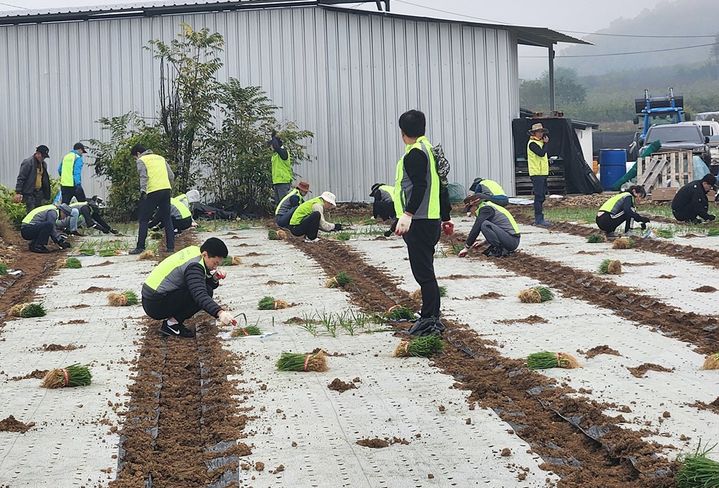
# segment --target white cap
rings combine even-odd
[[[200,201],[200,195],[198,190],[194,189],[193,189],[186,192],[186,196],[188,200],[189,203],[196,203]]]
[[[324,191],[320,196],[324,201],[329,203],[333,206],[336,206],[336,198],[334,194],[330,192]]]

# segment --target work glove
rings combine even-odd
[[[646,226],[647,227],[645,222],[642,222],[640,225],[641,230],[646,230]]]
[[[226,325],[237,325],[237,322],[230,312],[223,310],[221,311],[220,311],[217,318],[220,322],[221,324]]]
[[[13,201],[14,203],[18,203],[22,202],[22,194],[18,193],[16,193],[13,197]]]
[[[716,217],[713,215],[708,215],[707,219],[705,220],[710,221],[714,221]]]
[[[640,221],[644,223],[648,223],[650,222],[650,218],[646,217],[642,217],[644,218]]]
[[[454,230],[454,224],[452,220],[447,220],[449,221],[442,222],[441,227],[442,225],[442,231],[443,231],[445,235],[450,236],[453,234]]]
[[[340,223],[336,223],[335,222],[333,231],[341,231],[343,229],[343,225]]]
[[[401,236],[405,234],[409,231],[412,221],[412,216],[407,214],[408,213],[404,213],[399,217],[395,231],[395,235]]]
[[[58,239],[57,244],[63,249],[67,249],[71,247],[71,245],[67,240],[63,239]]]

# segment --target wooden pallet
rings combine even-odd
[[[680,188],[693,180],[693,156],[691,151],[680,151],[676,152],[664,152],[656,153],[646,157],[639,157],[637,160],[637,185],[643,185],[649,195],[654,189],[661,188]]]

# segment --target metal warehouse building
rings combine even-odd
[[[418,108],[428,115],[428,135],[433,143],[441,142],[452,165],[451,180],[465,185],[478,175],[495,179],[508,189],[515,187],[511,120],[519,116],[518,44],[547,47],[551,57],[555,42],[582,42],[549,29],[463,22],[393,14],[385,11],[363,11],[333,6],[346,0],[305,1],[249,0],[237,2],[208,2],[199,4],[135,5],[77,10],[4,12],[0,19],[0,183],[13,187],[20,161],[30,155],[39,143],[51,147],[49,166],[54,174],[61,157],[79,140],[103,137],[96,120],[134,110],[147,117],[157,114],[159,65],[145,46],[150,39],[172,40],[179,32],[181,22],[218,32],[225,37],[224,66],[218,76],[223,81],[232,76],[247,85],[260,85],[280,108],[278,120],[291,120],[316,134],[308,149],[314,160],[295,169],[312,184],[315,191],[333,190],[341,201],[367,201],[368,188],[376,181],[392,181],[395,164],[403,149],[397,125],[398,116],[407,109]],[[89,195],[106,191],[104,185],[87,166],[82,180]]]

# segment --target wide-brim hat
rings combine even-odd
[[[550,132],[545,128],[543,126],[541,123],[536,123],[534,124],[533,124],[528,132],[530,135],[535,132],[540,132],[547,134]]]
[[[369,196],[373,196],[376,191],[377,191],[382,184],[380,183],[374,183],[371,188],[371,192],[369,195]]]
[[[297,185],[297,189],[299,189],[300,191],[309,192],[310,190],[310,184],[304,181],[300,181]]]
[[[336,206],[336,197],[333,193],[326,191],[319,196],[324,200],[324,201],[329,203],[333,206]]]

